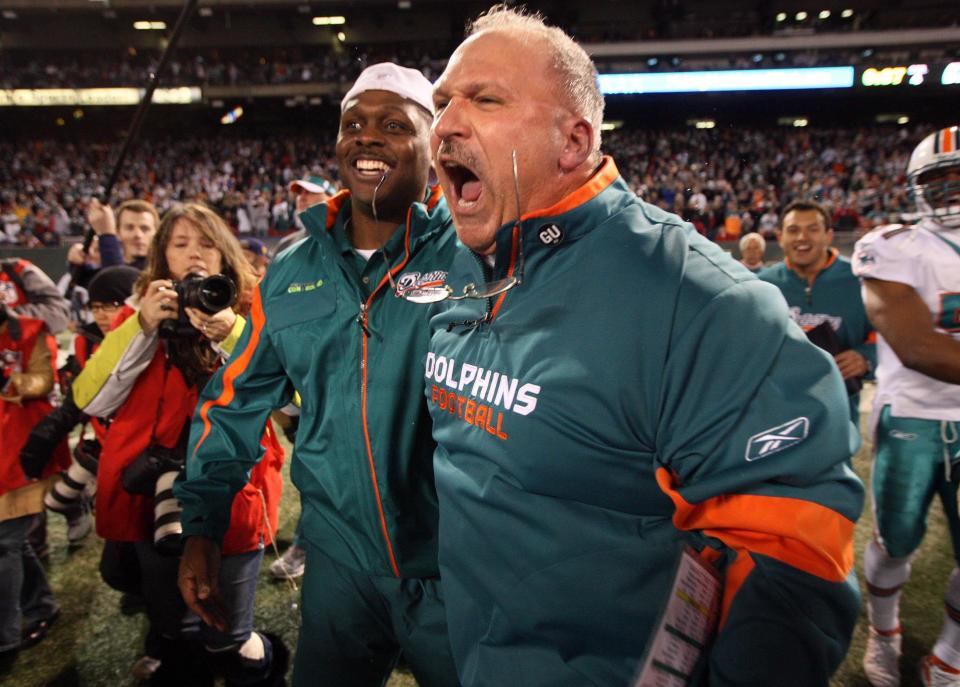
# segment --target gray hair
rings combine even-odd
[[[747,244],[753,242],[759,242],[761,251],[764,251],[766,247],[766,242],[762,235],[756,232],[752,232],[744,235],[739,242],[739,247],[741,254],[747,245]]]
[[[528,13],[524,8],[516,9],[503,4],[496,4],[468,25],[467,37],[486,31],[496,31],[523,32],[542,39],[549,45],[552,52],[552,65],[558,74],[561,91],[574,112],[588,120],[594,131],[594,150],[599,152],[604,105],[604,100],[599,88],[597,71],[591,59],[584,49],[560,28],[546,25],[541,13]]]

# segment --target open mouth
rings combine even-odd
[[[361,177],[377,178],[378,179],[384,174],[391,170],[391,166],[382,160],[370,158],[359,158],[353,161],[353,167]]]
[[[482,194],[482,184],[477,175],[469,168],[459,163],[451,161],[444,161],[442,165],[444,172],[450,180],[454,188],[456,204],[463,209],[473,208],[478,202]]]

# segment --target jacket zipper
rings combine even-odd
[[[366,301],[361,303],[357,321],[362,330],[360,370],[361,374],[361,415],[364,443],[366,450],[369,470],[380,523],[381,531],[386,547],[391,568],[395,576],[399,578],[400,574],[386,520],[379,487],[367,417],[368,358],[369,334],[368,324],[370,307],[377,295],[389,282],[386,273]],[[403,261],[391,270],[388,263],[387,269],[396,272],[402,269],[410,259],[410,251],[409,247],[412,210],[408,210],[406,223],[405,244],[405,255]]]

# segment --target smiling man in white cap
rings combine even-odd
[[[409,373],[427,353],[427,309],[394,296],[394,290],[443,280],[456,243],[450,216],[439,189],[430,187],[429,133],[432,120],[431,83],[417,71],[390,64],[377,64],[365,70],[344,98],[336,151],[344,191],[300,214],[308,235],[273,260],[255,294],[252,315],[232,357],[206,387],[192,431],[186,481],[178,489],[187,540],[181,568],[181,590],[193,610],[205,617],[214,606],[218,542],[229,520],[230,504],[260,454],[258,431],[272,409],[286,405],[297,390],[303,402],[291,473],[301,495],[301,544],[307,549],[294,684],[378,687],[385,683],[401,652],[421,687],[458,686],[449,644],[437,562],[438,515],[432,461],[434,446],[420,377]]]

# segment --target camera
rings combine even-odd
[[[156,444],[151,444],[123,470],[121,478],[124,489],[131,493],[154,497],[154,529],[153,536],[155,548],[163,555],[179,555],[182,546],[181,537],[182,533],[181,516],[182,509],[172,490],[175,481],[185,464],[185,447],[169,448]]]
[[[69,518],[74,517],[82,512],[84,495],[88,485],[95,483],[101,446],[98,441],[91,439],[81,439],[76,446],[73,453],[74,459],[68,469],[63,472],[50,491],[45,494],[44,501],[46,508]]]
[[[163,319],[159,326],[159,336],[163,338],[185,338],[200,337],[200,332],[192,326],[185,312],[186,307],[196,308],[207,314],[214,314],[235,304],[237,300],[237,288],[231,277],[221,274],[206,277],[192,272],[182,280],[173,282],[173,290],[177,292],[179,308],[176,319]]]

